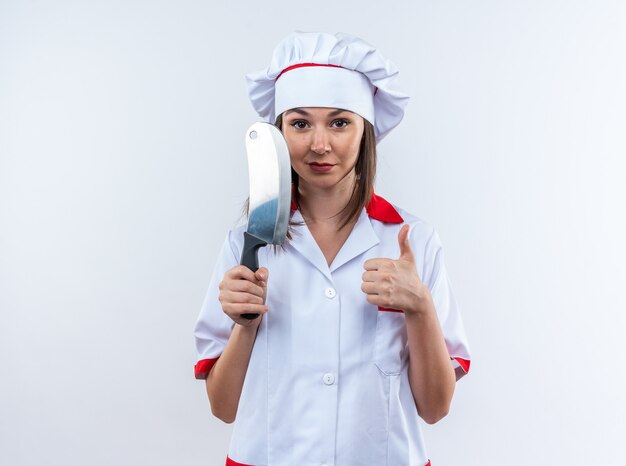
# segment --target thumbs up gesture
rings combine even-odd
[[[369,303],[386,308],[404,311],[407,314],[417,314],[424,310],[428,309],[428,304],[431,299],[430,292],[421,280],[418,274],[414,255],[408,239],[409,225],[404,224],[398,235],[398,239],[400,250],[400,257],[396,259],[382,258],[368,259],[364,264],[363,280],[361,289],[366,294],[366,298]]]

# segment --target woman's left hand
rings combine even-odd
[[[429,289],[423,283],[418,275],[414,255],[408,239],[409,225],[404,224],[398,235],[398,240],[400,248],[400,257],[396,259],[382,258],[368,259],[364,264],[365,271],[363,275],[362,291],[366,294],[366,298],[369,303],[386,308],[404,311],[407,314],[417,314],[430,310],[431,297]]]

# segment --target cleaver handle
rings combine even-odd
[[[244,234],[244,244],[240,264],[246,266],[254,272],[258,270],[259,266],[258,261],[258,249],[268,244],[264,241],[251,234],[246,231]],[[253,320],[260,316],[256,313],[246,313],[241,315],[244,319]]]

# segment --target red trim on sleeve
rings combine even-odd
[[[196,379],[206,379],[209,373],[213,366],[220,357],[212,359],[204,359],[197,362],[194,368],[195,376]]]
[[[227,456],[225,466],[254,466],[241,463],[236,462]],[[428,466],[430,465],[425,465]]]
[[[366,211],[370,217],[385,223],[403,223],[404,220],[393,206],[385,199],[373,193],[370,201],[366,207]]]
[[[387,308],[380,306],[378,306],[378,310],[380,311],[391,312],[395,312],[404,313],[402,312],[404,311],[391,308]]]
[[[453,358],[458,362],[461,367],[466,374],[469,373],[471,361],[457,357]]]

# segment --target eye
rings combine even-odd
[[[307,128],[308,124],[305,120],[296,120],[292,122],[289,125],[297,129],[303,129]]]
[[[346,119],[337,119],[332,122],[331,125],[334,128],[344,128],[349,125],[349,121]]]

